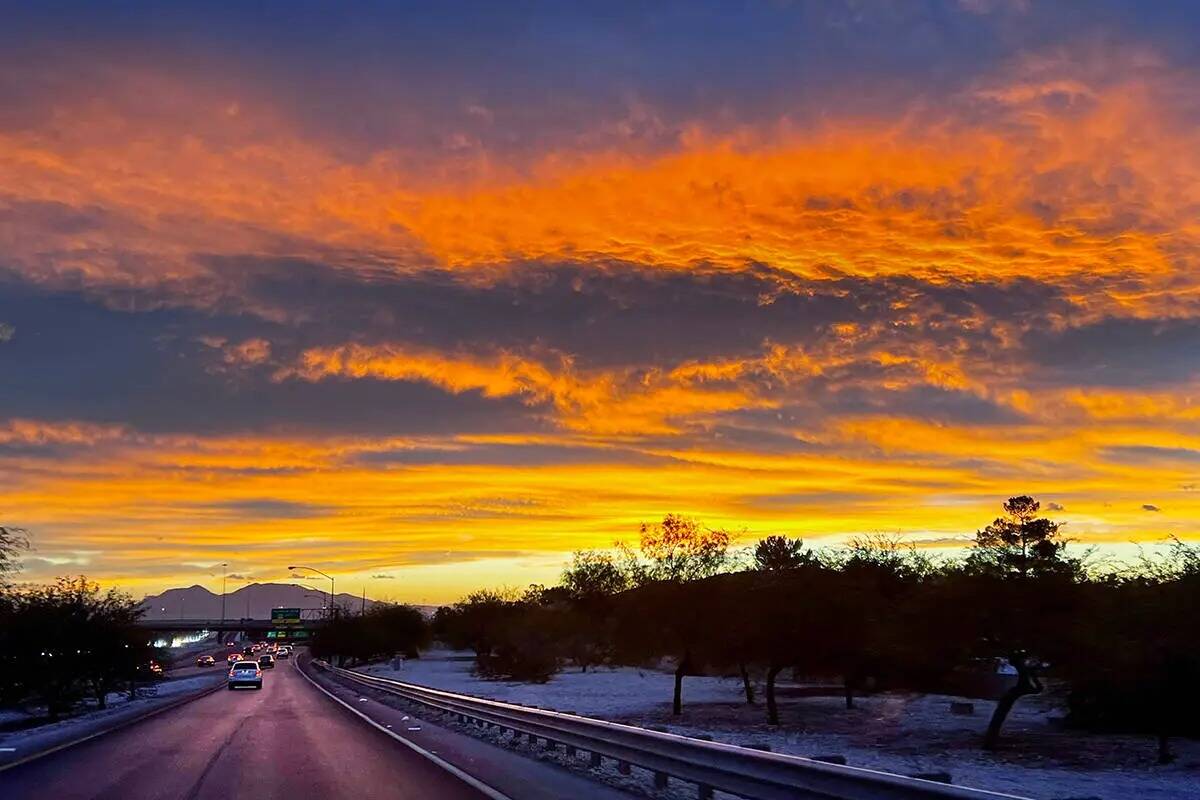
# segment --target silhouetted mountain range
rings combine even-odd
[[[225,594],[224,617],[228,619],[268,619],[273,608],[321,609],[327,594],[312,586],[274,583],[252,583]],[[202,586],[195,585],[185,588],[173,588],[156,595],[147,596],[142,603],[145,619],[220,619],[222,615],[222,597]],[[363,597],[345,593],[337,593],[335,603],[354,614],[363,608]],[[367,598],[365,604],[368,609],[378,602]],[[419,607],[428,613],[432,613],[433,608]]]

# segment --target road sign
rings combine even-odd
[[[271,621],[273,625],[301,624],[301,609],[297,608],[273,608],[271,614]]]
[[[302,629],[282,629],[280,630],[271,630],[267,632],[266,637],[270,640],[298,640],[310,638],[310,631]]]

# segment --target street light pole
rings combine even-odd
[[[227,563],[222,563],[222,593],[221,595],[222,605],[221,619],[223,627],[226,617],[226,583]]]
[[[310,566],[288,566],[289,571],[302,570],[308,570],[329,579],[331,586],[329,596],[329,601],[327,604],[327,616],[332,614],[335,593],[334,588],[334,578],[330,575]]]

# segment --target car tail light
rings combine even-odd
[[[262,670],[260,669],[256,669],[256,677],[261,677],[262,674]]]

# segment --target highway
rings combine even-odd
[[[360,721],[319,692],[287,661],[266,673],[262,691],[224,689],[130,727],[0,773],[0,796],[6,800],[53,798],[57,800],[191,800],[245,798],[260,800],[308,798],[407,798],[427,800],[479,800],[486,796],[430,761]]]

